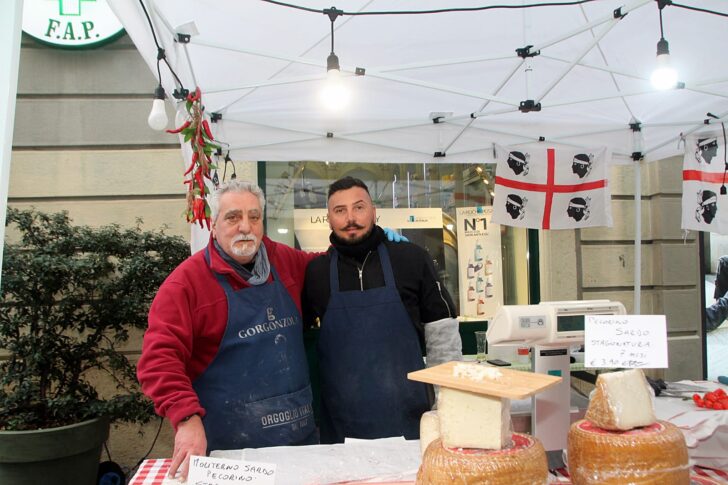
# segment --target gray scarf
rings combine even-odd
[[[237,273],[251,285],[260,285],[267,282],[270,272],[270,264],[265,246],[261,241],[260,245],[254,260],[254,264],[252,270],[248,270],[245,266],[238,262],[225,252],[215,239],[214,246],[225,262],[229,264]]]

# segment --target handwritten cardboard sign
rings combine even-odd
[[[265,485],[275,485],[276,465],[265,463],[197,456],[191,456],[190,461],[190,466],[187,485],[235,485],[242,484]]]
[[[668,368],[667,349],[666,320],[664,315],[587,315],[585,321],[585,367],[592,368]]]

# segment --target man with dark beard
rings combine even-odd
[[[183,479],[187,477],[190,455],[203,455],[212,450],[307,444],[317,443],[307,362],[303,345],[300,296],[307,264],[315,256],[272,241],[264,235],[263,220],[265,201],[262,189],[249,182],[234,180],[217,188],[212,198],[212,234],[207,248],[194,254],[178,266],[162,284],[151,306],[137,375],[144,391],[153,400],[157,414],[168,418],[175,430],[174,450],[169,472],[172,477],[179,470]]]
[[[321,329],[318,347],[321,387],[321,417],[320,430],[322,443],[337,443],[349,438],[372,439],[395,436],[415,439],[419,437],[419,422],[421,415],[433,406],[433,393],[425,384],[407,380],[407,373],[424,368],[423,349],[427,351],[427,365],[461,359],[461,345],[453,300],[437,278],[431,258],[423,248],[410,243],[389,244],[382,229],[376,223],[376,211],[366,185],[359,179],[346,177],[331,184],[328,195],[328,219],[332,232],[330,239],[332,246],[327,253],[313,260],[307,269],[303,297],[305,323],[312,324],[319,319]]]

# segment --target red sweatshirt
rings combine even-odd
[[[234,290],[250,286],[224,261],[215,248],[211,240],[208,246],[211,258],[210,266],[204,258],[205,250],[199,251],[187,259],[172,272],[161,286],[151,306],[148,318],[148,328],[144,336],[142,354],[137,366],[137,375],[144,393],[151,398],[159,415],[167,417],[175,428],[180,420],[195,413],[204,416],[206,410],[202,408],[191,383],[205,370],[216,354],[226,328],[227,316],[227,300],[223,289],[217,281],[212,271],[225,275]],[[271,264],[276,270],[297,307],[301,312],[301,294],[307,263],[318,254],[304,252],[276,242],[264,236],[263,241]]]

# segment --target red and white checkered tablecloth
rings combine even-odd
[[[144,461],[128,485],[176,485],[182,483],[177,480],[166,478],[166,474],[171,463],[171,459],[149,459]],[[702,485],[723,484],[728,485],[728,472],[721,470],[699,467],[692,467],[691,480],[691,484]],[[571,484],[567,469],[559,469],[552,472],[550,479],[550,483],[562,485],[567,485]],[[397,482],[402,485],[410,484],[413,482]],[[347,485],[353,485],[349,481]]]

